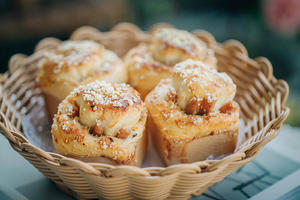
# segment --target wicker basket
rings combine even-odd
[[[64,191],[80,199],[104,198],[109,199],[176,199],[186,199],[194,195],[199,195],[216,182],[220,181],[236,169],[253,160],[263,146],[278,135],[283,121],[287,118],[289,111],[285,104],[289,91],[287,83],[282,80],[278,80],[273,76],[271,63],[265,58],[250,59],[245,48],[240,42],[231,40],[221,44],[216,42],[212,35],[204,31],[194,31],[195,35],[203,40],[215,51],[218,61],[220,71],[226,71],[238,86],[236,101],[240,104],[242,117],[247,127],[246,139],[235,153],[220,160],[210,160],[186,164],[180,164],[167,167],[157,167],[141,168],[129,166],[114,166],[100,163],[94,164],[86,163],[54,153],[44,151],[32,145],[22,134],[21,118],[35,106],[37,97],[41,95],[34,87],[34,81],[36,69],[35,63],[40,56],[43,49],[57,45],[60,41],[53,38],[44,39],[37,45],[35,54],[27,57],[19,54],[12,57],[9,64],[9,72],[0,75],[0,88],[1,92],[0,103],[0,129],[9,141],[11,146],[48,178],[54,182]],[[92,27],[81,27],[72,34],[71,39],[75,40],[90,39],[101,43],[121,56],[129,49],[141,42],[146,42],[150,39],[148,35],[132,24],[123,23],[116,26],[109,32],[102,33]],[[157,25],[150,30],[154,29],[162,25]]]

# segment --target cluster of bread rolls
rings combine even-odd
[[[38,63],[38,69],[36,84],[41,90],[44,97],[49,115],[53,119],[52,130],[53,143],[58,153],[88,162],[102,162],[116,165],[120,164],[141,166],[147,146],[147,133],[151,134],[154,145],[166,165],[204,160],[211,156],[218,156],[234,152],[239,126],[239,106],[234,100],[236,86],[228,75],[217,71],[217,60],[213,51],[201,40],[189,32],[172,28],[159,28],[149,35],[151,39],[149,43],[142,43],[128,52],[122,59],[112,52],[106,49],[102,45],[92,41],[67,41],[63,42],[55,48],[44,51],[43,57]]]

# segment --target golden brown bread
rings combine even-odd
[[[210,155],[218,156],[233,152],[239,127],[239,106],[233,99],[236,91],[236,87],[230,78],[224,73],[219,73],[214,69],[205,65],[201,61],[188,60],[177,64],[174,69],[172,79],[164,79],[148,94],[145,101],[149,112],[148,117],[147,128],[151,134],[157,149],[164,161],[168,165],[178,163],[192,162],[206,159]]]
[[[172,83],[175,90],[180,94],[177,98],[177,102],[181,109],[185,110],[189,113],[189,108],[193,102],[206,103],[205,107],[199,107],[199,112],[203,114],[217,111],[224,105],[232,101],[235,95],[236,91],[236,85],[232,82],[231,78],[224,73],[220,73],[210,67],[199,61],[186,60],[186,61],[177,64],[174,70],[172,78]],[[195,109],[191,111],[196,111]],[[191,112],[194,114],[198,114]]]
[[[147,137],[145,131],[145,126],[147,115],[147,110],[137,91],[123,83],[111,83],[104,81],[97,81],[78,87],[60,103],[58,111],[53,120],[52,130],[53,142],[57,152],[68,156],[91,162],[99,161],[114,164],[141,165],[145,152],[147,144]]]
[[[55,48],[45,51],[41,60],[39,61],[38,66],[39,67],[36,79],[36,85],[41,89],[45,99],[47,108],[51,118],[53,117],[57,110],[58,103],[64,99],[72,90],[80,85],[92,82],[96,80],[104,80],[112,82],[127,82],[127,70],[124,66],[122,60],[117,55],[110,51],[105,49],[102,45],[92,41],[65,41]]]
[[[141,94],[142,99],[158,84],[160,80],[170,77],[173,70],[174,64],[189,59],[200,60],[213,68],[217,68],[217,61],[213,51],[207,47],[205,43],[190,33],[186,31],[168,28],[160,28],[152,33],[152,41],[148,44],[141,44],[128,52],[124,59],[125,64],[130,72],[128,72],[129,78],[129,83],[138,90]]]

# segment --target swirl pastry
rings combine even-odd
[[[113,164],[141,165],[145,152],[147,144],[145,130],[145,126],[147,115],[147,110],[145,105],[141,100],[137,91],[124,83],[111,83],[104,81],[96,81],[89,84],[78,87],[67,96],[59,105],[58,112],[54,117],[53,121],[52,130],[53,143],[58,153],[85,161],[90,162],[101,162]]]
[[[189,32],[181,30],[169,28],[160,28],[153,32],[151,44],[141,44],[128,52],[124,59],[125,64],[128,68],[129,72],[129,83],[141,93],[141,97],[144,99],[147,94],[158,84],[161,79],[168,78],[170,77],[175,63],[177,63],[189,59],[199,60],[214,68],[217,68],[217,61],[213,51],[207,47],[205,43]]]
[[[51,118],[56,113],[58,104],[75,88],[80,85],[89,83],[98,80],[104,80],[112,82],[116,81],[119,82],[127,82],[127,70],[124,66],[122,61],[117,55],[110,51],[105,49],[102,45],[92,41],[65,41],[55,48],[44,52],[42,58],[38,63],[38,67],[39,67],[36,79],[36,85],[41,89],[45,99],[47,109]]]
[[[146,97],[146,105],[149,111],[147,125],[155,145],[165,163],[168,165],[178,163],[194,162],[205,159],[211,155],[218,156],[233,152],[235,148],[239,125],[239,106],[233,99],[236,92],[236,87],[231,78],[224,73],[220,73],[200,61],[187,60],[175,65],[173,74],[171,79],[164,79]]]

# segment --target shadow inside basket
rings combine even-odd
[[[49,118],[45,106],[44,98],[40,96],[36,96],[36,103],[29,112],[22,117],[22,126],[24,134],[31,144],[42,149],[47,152],[56,152],[52,141],[51,130],[51,126],[52,122]],[[163,167],[165,166],[162,161],[158,153],[152,144],[150,135],[149,133],[148,144],[148,148],[143,162],[142,167]],[[247,131],[246,127],[245,127],[243,119],[240,118],[240,122],[241,126],[240,126],[237,144],[236,149],[243,143],[245,134]],[[205,160],[219,160],[231,154],[225,154],[217,157],[213,156],[215,155],[211,155]]]

